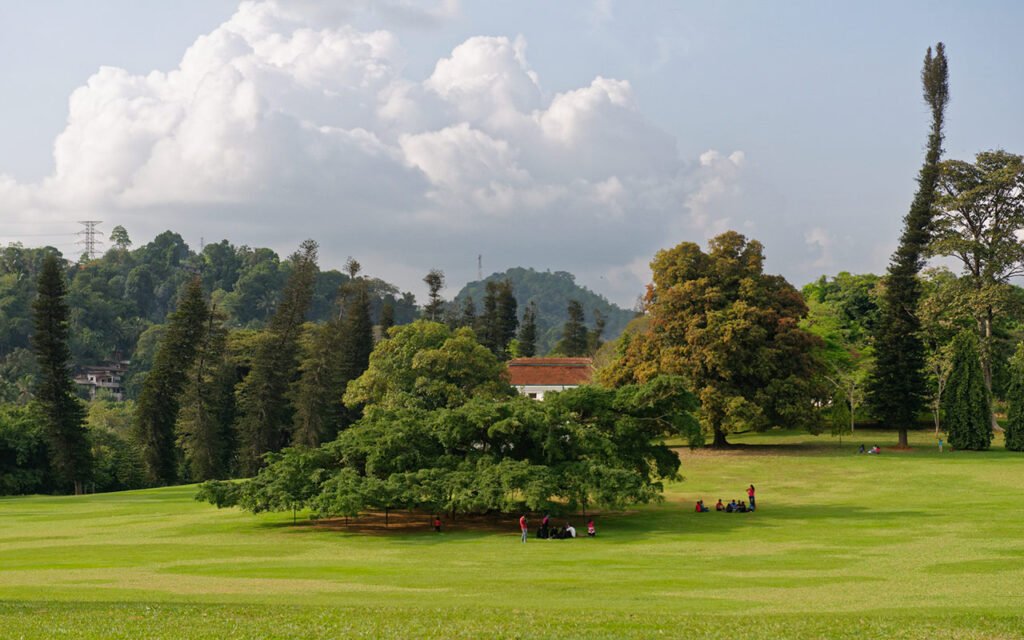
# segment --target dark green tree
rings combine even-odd
[[[589,346],[589,332],[585,324],[585,315],[581,304],[575,300],[570,300],[567,309],[568,319],[563,327],[562,338],[556,345],[552,353],[569,357],[581,357],[587,355]]]
[[[1017,346],[1016,352],[1011,360],[1010,373],[1010,381],[1008,386],[1007,401],[1008,405],[1007,420],[1005,431],[1005,446],[1008,450],[1019,451],[1024,451],[1024,342]]]
[[[393,303],[389,302],[384,302],[381,307],[379,324],[381,337],[386,337],[389,329],[395,325],[395,307]]]
[[[423,311],[423,317],[428,320],[435,321],[441,321],[445,304],[440,295],[440,291],[444,288],[445,278],[443,271],[436,269],[431,269],[423,280],[428,285],[428,296],[429,300]]]
[[[518,339],[518,355],[522,357],[532,357],[536,355],[537,334],[536,315],[536,307],[535,303],[531,302],[524,311],[522,321],[520,325]]]
[[[925,369],[925,348],[921,338],[918,311],[921,289],[918,275],[923,266],[933,218],[933,210],[940,173],[939,163],[942,151],[944,112],[949,99],[947,62],[943,43],[937,43],[934,54],[929,46],[921,75],[924,99],[931,111],[932,120],[925,160],[918,177],[918,188],[904,223],[904,230],[898,247],[891,259],[880,304],[880,315],[875,334],[875,365],[868,389],[868,399],[876,416],[886,423],[899,428],[899,446],[908,447],[907,427],[915,422],[928,397]]]
[[[472,328],[475,326],[477,319],[476,307],[472,296],[467,296],[464,301],[459,319],[457,325],[459,327],[468,327]]]
[[[39,376],[35,394],[43,419],[43,425],[50,453],[50,465],[59,486],[73,489],[76,495],[83,493],[85,483],[91,478],[92,462],[89,442],[84,424],[85,410],[75,394],[70,368],[68,309],[65,299],[67,289],[63,271],[57,257],[51,253],[44,259],[37,287],[37,296],[33,306],[35,328],[32,341],[39,367]]]
[[[980,354],[977,336],[972,332],[964,331],[957,335],[953,343],[952,367],[942,403],[945,427],[950,445],[956,449],[985,450],[989,448],[992,437],[990,398],[986,389],[980,362]]]
[[[209,317],[209,311],[203,296],[200,278],[195,277],[185,286],[177,310],[170,315],[167,327],[157,349],[152,368],[146,375],[136,407],[135,422],[136,438],[141,448],[147,479],[155,484],[168,484],[176,481],[178,456],[175,444],[175,432],[183,391],[187,382],[187,374],[194,364],[196,354],[202,342]]]
[[[240,441],[240,462],[244,472],[253,473],[263,465],[263,454],[281,449],[291,441],[293,422],[293,407],[289,397],[290,384],[298,377],[299,357],[299,341],[304,320],[312,299],[317,272],[317,242],[306,239],[291,259],[291,270],[281,298],[267,329],[258,342],[250,371],[238,390],[238,410],[237,429]]]
[[[117,250],[122,251],[127,251],[132,245],[129,235],[124,227],[119,224],[112,229],[109,239]]]
[[[518,305],[511,281],[506,279],[498,285],[493,334],[497,339],[495,354],[504,359],[508,358],[508,345],[516,336],[516,331],[518,327]]]
[[[223,324],[224,316],[211,307],[204,333],[198,346],[194,364],[188,373],[177,423],[178,443],[183,453],[189,481],[199,481],[225,477],[228,473],[233,444],[231,428],[234,408],[235,367],[227,359],[227,331]]]

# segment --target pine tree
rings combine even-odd
[[[81,494],[92,473],[92,459],[89,441],[84,424],[85,409],[76,397],[69,367],[71,356],[69,347],[68,308],[65,298],[67,290],[65,278],[57,258],[53,253],[48,253],[44,258],[37,286],[37,296],[33,304],[35,330],[32,341],[39,367],[39,375],[35,393],[42,415],[50,456],[50,464],[59,485],[73,488],[76,495]]]
[[[494,332],[496,339],[496,349],[494,353],[501,359],[508,359],[508,345],[516,336],[516,331],[518,327],[518,304],[515,297],[512,282],[506,279],[498,287],[494,322],[495,324]]]
[[[423,279],[428,287],[429,303],[423,308],[423,315],[426,319],[437,322],[441,321],[445,304],[439,293],[444,287],[445,278],[443,271],[436,269],[431,269]]]
[[[575,300],[570,300],[567,307],[568,320],[563,327],[562,339],[555,346],[553,353],[569,357],[579,357],[587,355],[590,335],[585,324],[585,315],[581,304]]]
[[[472,296],[467,296],[463,303],[461,315],[457,324],[458,327],[468,327],[473,328],[475,325],[477,320],[475,303]]]
[[[1007,393],[1008,410],[1007,417],[1007,423],[1004,435],[1006,449],[1016,451],[1024,451],[1024,342],[1017,346],[1016,352],[1011,360],[1010,373],[1011,377]]]
[[[521,357],[532,357],[536,355],[537,328],[536,322],[537,308],[535,302],[530,302],[527,306],[524,312],[518,335],[518,352]]]
[[[950,445],[957,449],[984,450],[989,448],[992,436],[990,399],[986,390],[980,360],[980,354],[977,335],[968,331],[962,331],[953,341],[952,368],[942,402],[944,422]]]
[[[607,319],[598,309],[594,309],[594,329],[588,333],[588,353],[593,356],[603,344],[602,337],[606,325]]]
[[[147,477],[151,483],[168,484],[177,480],[177,451],[175,445],[175,428],[179,412],[182,392],[186,385],[188,371],[193,365],[197,351],[204,337],[209,312],[203,296],[200,280],[198,276],[188,282],[181,296],[177,310],[169,316],[167,329],[158,347],[153,366],[145,378],[136,408],[135,429],[140,444]]]
[[[339,376],[339,384],[332,397],[341,409],[340,420],[331,436],[358,419],[360,410],[343,407],[342,399],[349,382],[361,376],[368,366],[370,355],[373,350],[374,344],[370,314],[370,299],[368,286],[365,278],[355,278],[350,282],[347,302],[341,325],[341,340],[337,356]]]
[[[385,302],[381,307],[379,324],[381,337],[387,337],[388,330],[395,325],[395,308],[393,303],[389,302]]]
[[[920,322],[917,311],[922,289],[917,277],[924,263],[924,252],[928,244],[939,175],[939,162],[942,150],[944,111],[949,98],[947,64],[943,43],[937,43],[934,57],[930,47],[927,52],[921,76],[925,101],[931,109],[932,122],[925,162],[919,173],[918,188],[907,216],[899,247],[890,260],[875,338],[876,363],[869,389],[869,400],[876,415],[884,422],[899,427],[899,446],[908,445],[907,430],[926,403],[925,351],[920,335]]]
[[[190,481],[200,481],[225,477],[228,473],[232,444],[231,428],[233,409],[234,366],[227,359],[227,332],[222,314],[211,308],[207,320],[206,328],[198,348],[194,363],[188,374],[177,423],[178,443],[184,455]]]
[[[324,325],[313,326],[304,346],[305,353],[299,368],[300,374],[294,393],[294,404],[295,412],[293,432],[293,445],[315,447],[328,440],[332,430],[331,425],[340,422],[340,390],[341,384],[337,356],[341,339],[341,319],[334,319]]]
[[[238,390],[238,405],[239,415],[237,424],[241,447],[240,454],[242,468],[245,473],[252,473],[262,467],[264,454],[280,450],[291,440],[293,423],[293,409],[289,396],[290,385],[298,376],[299,339],[302,325],[312,299],[317,272],[317,242],[307,239],[291,258],[292,268],[280,301],[265,333],[259,340],[250,371]]]

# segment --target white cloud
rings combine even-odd
[[[832,265],[832,239],[828,231],[821,227],[814,227],[805,232],[805,243],[810,247],[818,251],[818,255],[809,265],[814,268],[823,268]]]
[[[102,68],[70,96],[67,126],[54,143],[54,174],[37,184],[22,184],[0,175],[0,214],[28,223],[90,216],[126,226],[139,241],[169,227],[191,238],[224,236],[237,243],[266,244],[286,253],[304,236],[320,239],[325,261],[340,264],[347,255],[359,257],[370,271],[419,290],[419,281],[408,276],[437,266],[448,270],[452,286],[473,276],[476,255],[483,252],[495,270],[518,265],[571,270],[580,274],[605,274],[605,293],[630,305],[646,281],[646,262],[656,249],[720,230],[739,213],[744,156],[708,151],[692,163],[679,158],[675,139],[644,116],[628,81],[597,77],[588,85],[549,96],[527,60],[525,39],[480,36],[462,42],[423,80],[403,76],[404,54],[394,33],[362,30],[324,18],[342,19],[356,11],[416,11],[410,2],[266,2],[243,2],[234,16],[187,48],[177,69],[141,76],[113,68]],[[454,1],[428,5],[430,16],[450,15],[459,9]],[[372,265],[360,255],[390,255],[388,264]]]

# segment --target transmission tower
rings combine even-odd
[[[482,281],[483,280],[482,271],[482,254],[478,254],[478,261],[477,259],[478,265],[478,281]]]
[[[98,250],[102,244],[102,240],[98,239],[99,233],[96,226],[103,221],[96,221],[79,221],[79,224],[83,225],[83,230],[79,231],[77,235],[82,236],[82,240],[77,241],[77,244],[84,246],[84,255],[87,260],[91,260],[96,258],[98,254]]]

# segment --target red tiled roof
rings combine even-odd
[[[517,358],[508,362],[509,379],[512,386],[537,385],[572,386],[590,383],[594,365],[591,358]]]

